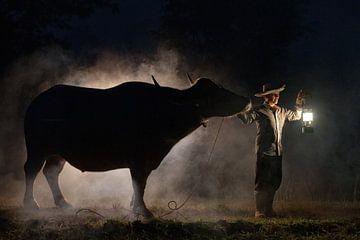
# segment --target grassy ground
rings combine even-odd
[[[151,208],[158,219],[148,221],[137,219],[125,209],[115,205],[111,209],[91,207],[94,212],[85,210],[76,213],[77,209],[64,212],[58,209],[42,209],[36,212],[30,212],[14,207],[3,207],[0,211],[0,239],[129,239],[257,239],[360,239],[360,203],[305,202],[299,203],[281,203],[277,202],[276,209],[281,216],[278,218],[257,220],[252,217],[253,211],[252,204],[216,204],[212,203],[204,204],[190,204],[178,211],[159,218],[159,217],[169,212],[160,208]]]

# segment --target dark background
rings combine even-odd
[[[287,124],[284,130],[284,178],[278,200],[341,200],[358,201],[360,197],[359,175],[360,171],[359,150],[359,110],[358,99],[360,88],[360,5],[359,1],[261,0],[226,1],[184,0],[168,0],[142,1],[138,0],[54,1],[0,1],[0,28],[2,39],[0,61],[0,178],[2,195],[16,204],[21,200],[23,188],[23,174],[22,167],[26,157],[24,145],[22,123],[25,110],[30,101],[40,92],[57,83],[106,88],[129,80],[149,81],[152,73],[161,84],[178,88],[188,88],[185,76],[186,71],[194,77],[206,76],[240,94],[252,97],[255,104],[262,103],[252,95],[266,82],[285,82],[288,88],[281,94],[280,105],[292,107],[298,90],[303,89],[311,94],[310,103],[315,115],[315,134],[301,135],[301,122]],[[208,156],[220,119],[213,119],[207,129],[199,129],[179,143],[149,179],[148,197],[156,201],[162,196],[179,196],[190,191],[196,181],[196,196],[211,199],[251,199],[253,179],[255,126],[244,126],[236,119],[226,119],[212,159],[208,163]],[[104,190],[104,185],[117,184],[128,190],[129,181],[115,182],[122,173],[105,176],[67,177],[63,182],[65,194],[74,201],[74,194],[80,195],[79,191],[88,197],[102,188],[101,196],[113,193],[114,189]],[[86,181],[74,189],[69,182],[74,179]],[[81,173],[65,168],[64,176]],[[120,190],[114,195],[123,196]],[[94,189],[85,191],[90,185]]]

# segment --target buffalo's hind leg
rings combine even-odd
[[[43,171],[51,190],[53,195],[54,201],[57,207],[64,208],[71,208],[72,206],[68,203],[65,200],[59,186],[58,179],[60,172],[62,171],[65,164],[65,160],[60,156],[56,155],[52,155],[47,158],[46,161]]]
[[[44,158],[40,155],[29,152],[28,151],[28,155],[27,160],[24,166],[24,167],[26,186],[23,203],[25,208],[30,209],[39,209],[39,207],[35,199],[34,198],[33,191],[33,187],[35,179],[38,173],[41,169],[44,163]]]
[[[132,183],[134,191],[134,193],[133,197],[131,201],[131,204],[133,208],[133,212],[137,215],[141,215],[145,217],[146,218],[152,218],[154,217],[152,213],[148,210],[143,199],[146,183],[149,173],[145,173],[141,171],[134,169],[130,169],[132,179]]]

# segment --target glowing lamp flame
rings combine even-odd
[[[303,124],[302,129],[302,133],[313,133],[314,131],[313,126],[312,128],[313,117],[313,113],[311,109],[304,109],[302,116]]]
[[[312,122],[313,120],[313,113],[311,112],[304,112],[302,118],[304,123],[305,122]]]

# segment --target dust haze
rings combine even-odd
[[[179,67],[185,65],[182,56],[170,50],[159,49],[155,56],[151,59],[137,56],[125,56],[107,51],[96,54],[96,59],[90,63],[86,63],[62,49],[54,47],[37,52],[16,62],[9,73],[5,78],[1,108],[1,150],[0,154],[1,178],[1,200],[6,206],[21,205],[24,189],[23,165],[26,158],[26,153],[23,134],[23,117],[27,106],[36,95],[54,85],[59,84],[66,84],[96,88],[109,88],[128,81],[135,81],[152,82],[151,75],[153,75],[161,85],[182,89],[190,87],[190,83],[186,77],[186,70]],[[209,153],[215,138],[221,119],[213,119],[207,128],[200,128],[190,135],[180,141],[171,151],[163,161],[160,167],[151,174],[147,184],[145,199],[149,204],[183,198],[191,191],[194,186],[198,189],[196,195],[204,197],[225,197],[222,184],[227,175],[225,169],[229,159],[235,157],[237,163],[243,165],[246,173],[250,173],[249,160],[239,156],[251,156],[253,142],[241,135],[238,139],[243,139],[247,146],[242,148],[240,152],[231,156],[224,156],[224,145],[234,148],[235,141],[229,139],[230,125],[241,125],[236,121],[228,118],[224,123],[210,163]],[[132,193],[132,188],[130,174],[128,169],[122,169],[100,173],[82,172],[67,164],[60,176],[60,185],[65,196],[74,206],[89,205],[106,205],[119,204],[123,206],[128,206]],[[35,197],[43,208],[53,206],[52,195],[43,175],[40,171],[35,182],[34,189]],[[239,173],[233,182],[238,182],[244,173]],[[251,193],[251,183],[249,189],[247,195]],[[244,191],[238,186],[237,191]],[[206,74],[200,75],[213,78]],[[201,77],[194,74],[194,78]],[[216,176],[221,173],[220,179]],[[250,174],[247,178],[253,178]]]
[[[187,66],[183,56],[173,51],[160,48],[153,57],[123,55],[109,51],[101,51],[90,61],[85,61],[60,48],[54,47],[45,49],[25,58],[18,60],[3,80],[4,84],[1,90],[0,163],[1,205],[6,206],[21,206],[24,190],[23,166],[26,156],[23,132],[23,117],[27,106],[36,95],[56,84],[66,84],[97,88],[109,88],[127,81],[135,81],[152,82],[151,75],[155,76],[160,85],[183,89],[191,87],[185,73],[190,69],[193,77],[208,77],[241,95],[250,95],[245,84],[234,84],[231,73],[219,70],[212,70],[204,66]],[[194,201],[230,201],[239,202],[252,200],[255,162],[254,150],[255,134],[255,125],[245,126],[235,117],[225,118],[222,126],[220,117],[211,119],[207,127],[201,127],[180,141],[164,159],[158,169],[154,170],[148,179],[145,194],[145,200],[148,206],[165,206],[169,200],[183,201],[192,191]],[[336,121],[328,121],[324,119],[335,117],[328,107],[321,99],[328,99],[333,93],[326,89],[322,91],[312,80],[325,75],[321,73],[307,76],[303,74],[296,77],[306,77],[307,82],[301,82],[305,87],[311,85],[318,94],[312,99],[315,112],[315,135],[301,135],[301,122],[289,123],[284,130],[284,143],[285,147],[283,183],[277,196],[277,200],[345,199],[347,195],[342,195],[341,185],[329,180],[335,175],[330,168],[324,170],[325,166],[335,167],[329,163],[329,152],[339,141],[335,138],[329,138],[329,133],[334,136],[342,129]],[[110,207],[114,204],[128,208],[132,193],[132,187],[129,169],[122,169],[98,173],[82,172],[67,163],[60,176],[60,186],[66,199],[75,206],[99,206]],[[41,207],[54,207],[51,191],[41,171],[35,181],[34,195]],[[293,106],[298,88],[290,83],[280,100],[280,105]],[[348,176],[348,191],[352,192],[356,171],[356,167],[354,172],[349,172],[345,169],[337,178]],[[350,146],[344,159],[351,161],[353,154],[359,154],[358,148]],[[220,127],[219,135],[212,156],[209,155]],[[355,118],[351,118],[347,124],[356,124]],[[258,99],[253,99],[255,105],[262,102]],[[145,118],[143,124],[147,124]]]

